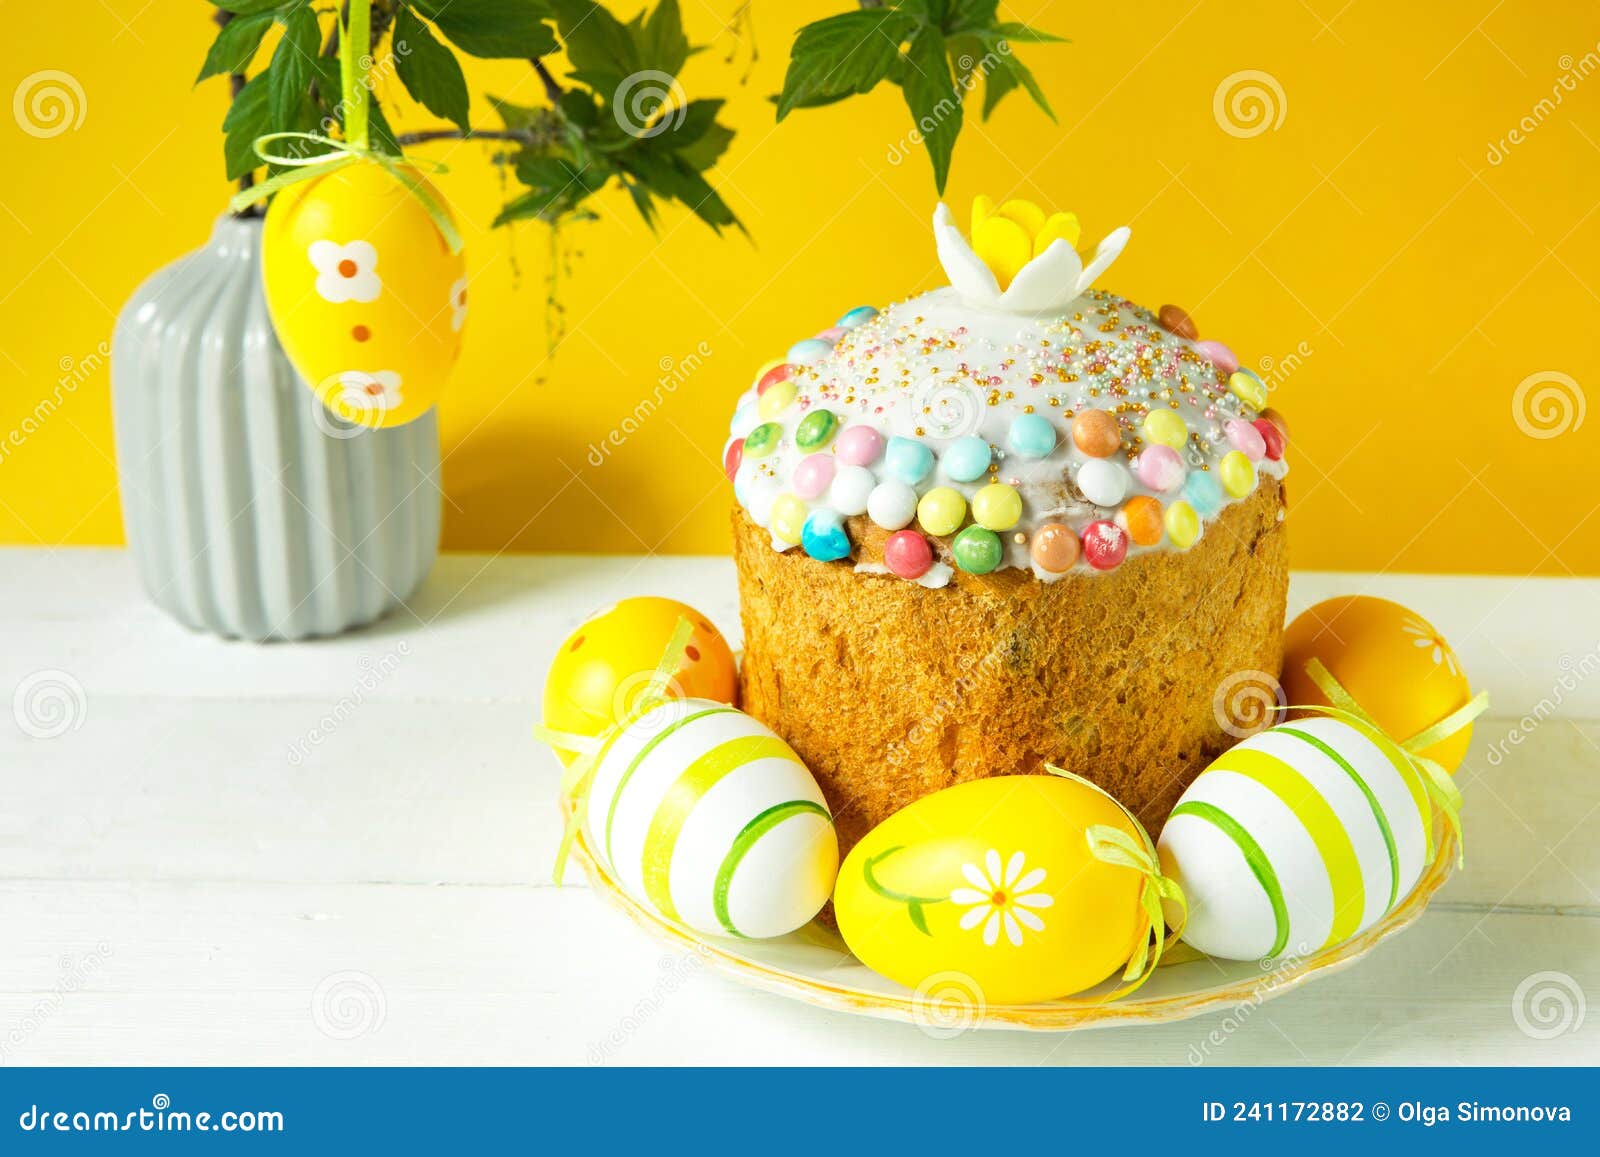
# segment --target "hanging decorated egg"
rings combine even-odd
[[[647,688],[681,618],[693,627],[683,659],[667,689],[667,694],[733,703],[736,697],[736,670],[732,654],[724,638],[703,614],[682,603],[662,597],[627,598],[585,620],[561,645],[546,675],[543,698],[543,722],[552,729],[581,736],[596,736],[632,711]]]
[[[786,934],[808,923],[828,900],[840,860],[831,815],[816,782],[790,746],[758,721],[728,705],[703,698],[665,701],[610,733],[598,757],[587,803],[588,846],[627,893],[665,919],[709,935],[763,938]]]
[[[1265,960],[1285,955],[1304,956],[1341,943],[1375,923],[1406,896],[1419,878],[1434,848],[1432,803],[1422,776],[1396,745],[1373,728],[1315,715],[1262,731],[1219,756],[1187,789],[1163,827],[1158,846],[1165,872],[1179,882],[1189,902],[1189,918],[1181,939],[1208,955],[1237,960]]]
[[[1357,595],[1328,599],[1303,612],[1290,625],[1285,635],[1284,688],[1287,703],[1324,705],[1329,702],[1306,673],[1307,662],[1318,658],[1385,733],[1402,742],[1466,705],[1472,697],[1469,681],[1449,644],[1425,619],[1399,604],[1377,597]],[[1472,731],[1470,725],[1418,752],[1454,773],[1469,748]]]
[[[351,423],[372,427],[395,426],[414,420],[435,404],[457,358],[467,309],[465,268],[461,253],[454,253],[421,199],[425,195],[442,207],[443,199],[415,170],[403,170],[419,191],[415,192],[377,162],[361,161],[278,190],[266,215],[263,234],[263,277],[266,300],[276,332],[295,368],[331,411]]]
[[[852,952],[871,969],[914,990],[941,973],[963,973],[988,1003],[1022,1003],[1059,998],[1096,985],[1119,970],[1151,931],[1140,902],[1144,876],[1131,867],[1105,862],[1092,855],[1087,833],[1096,825],[1108,825],[1135,841],[1145,839],[1135,823],[1113,799],[1082,781],[1049,775],[1018,775],[974,780],[914,801],[873,829],[849,854],[840,872],[833,899],[839,930]]]

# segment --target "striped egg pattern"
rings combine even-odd
[[[686,699],[665,702],[612,734],[600,752],[588,802],[588,843],[624,890],[664,918],[709,935],[761,938],[783,935],[809,923],[830,896],[840,861],[829,808],[813,777],[792,749],[762,723],[734,708],[710,700]]]
[[[1313,717],[1275,726],[1240,743],[1216,759],[1184,793],[1162,831],[1158,846],[1166,869],[1184,888],[1191,913],[1182,939],[1207,955],[1236,960],[1264,960],[1288,954],[1305,955],[1336,945],[1375,923],[1400,902],[1420,877],[1432,851],[1432,806],[1420,775],[1395,745],[1377,732],[1329,717]]]

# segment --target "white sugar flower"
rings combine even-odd
[[[328,240],[317,240],[308,247],[308,257],[318,274],[315,284],[316,293],[331,303],[355,302],[366,303],[376,300],[383,286],[376,270],[378,255],[374,246],[363,240],[352,241],[342,245]]]
[[[951,902],[968,910],[961,915],[960,928],[968,931],[982,924],[983,944],[994,947],[1003,926],[1008,941],[1014,946],[1022,945],[1022,927],[1041,933],[1045,924],[1033,910],[1053,906],[1053,897],[1048,893],[1033,891],[1047,877],[1044,868],[1034,868],[1024,874],[1025,856],[1022,851],[1014,852],[1002,870],[1001,854],[993,848],[986,853],[984,868],[970,863],[963,865],[962,872],[971,887],[958,887],[949,894]]]
[[[975,208],[974,244],[962,235],[945,203],[938,204],[933,221],[938,258],[951,284],[966,304],[980,310],[1009,313],[1060,313],[1088,289],[1122,252],[1131,234],[1126,225],[1115,230],[1100,242],[1086,267],[1075,247],[1077,221],[1071,214],[1046,215],[1028,202],[1009,202],[991,214],[985,198]]]
[[[382,413],[402,405],[401,378],[397,372],[384,370],[371,373],[356,371],[346,371],[340,375],[340,403],[351,410],[362,412],[376,411]]]

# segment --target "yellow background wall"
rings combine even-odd
[[[1059,114],[1057,126],[1015,94],[986,126],[969,116],[947,193],[962,219],[972,194],[1019,195],[1078,212],[1092,238],[1128,221],[1134,241],[1105,284],[1151,305],[1177,301],[1249,361],[1278,367],[1274,404],[1290,417],[1294,560],[1297,567],[1600,574],[1596,473],[1600,415],[1580,423],[1600,349],[1600,7],[1587,0],[1496,6],[1489,0],[1074,4],[1019,0],[1003,10],[1075,42],[1023,49]],[[843,3],[754,1],[758,61],[741,87],[752,49],[723,30],[737,0],[682,0],[692,38],[713,44],[681,76],[689,97],[726,95],[738,137],[713,177],[754,238],[720,238],[676,208],[653,237],[618,192],[602,198],[603,220],[563,234],[571,269],[560,280],[568,337],[551,359],[542,332],[549,243],[541,226],[487,230],[503,192],[480,144],[430,146],[467,233],[474,305],[464,359],[444,410],[447,548],[711,553],[725,549],[729,491],[717,463],[731,403],[758,365],[858,303],[879,303],[936,285],[930,172],[920,151],[894,165],[910,121],[894,89],[773,124],[771,106],[795,27]],[[120,305],[146,274],[202,242],[228,193],[219,157],[225,82],[189,87],[213,30],[202,0],[101,0],[28,6],[9,0],[0,54],[4,95],[40,69],[63,69],[81,84],[87,109],[78,129],[40,140],[0,116],[0,541],[43,544],[120,542],[106,365],[97,353]],[[1281,125],[1252,137],[1225,133],[1212,107],[1220,82],[1246,68],[1269,72],[1283,92]],[[494,124],[484,91],[533,104],[541,91],[529,69],[507,61],[470,68],[476,123]],[[692,355],[699,359],[641,428],[595,466],[588,451]],[[1547,385],[1561,394],[1544,417],[1517,414],[1518,385],[1539,374],[1567,375],[1523,387],[1524,412]],[[390,116],[407,129],[433,122],[397,91]],[[57,391],[63,402],[40,424],[28,417]]]

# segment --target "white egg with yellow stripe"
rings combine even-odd
[[[761,938],[782,935],[808,924],[830,896],[840,862],[830,810],[812,775],[789,746],[759,721],[725,704],[699,699],[668,700],[611,734],[598,756],[588,802],[588,844],[624,890],[663,917],[709,935]]]
[[[1158,846],[1165,872],[1179,881],[1189,902],[1189,918],[1182,939],[1207,955],[1236,960],[1263,960],[1288,955],[1303,956],[1340,943],[1377,922],[1410,892],[1432,854],[1432,805],[1420,774],[1392,742],[1374,730],[1329,717],[1312,717],[1273,727],[1252,737],[1219,756],[1189,787],[1163,827]]]

